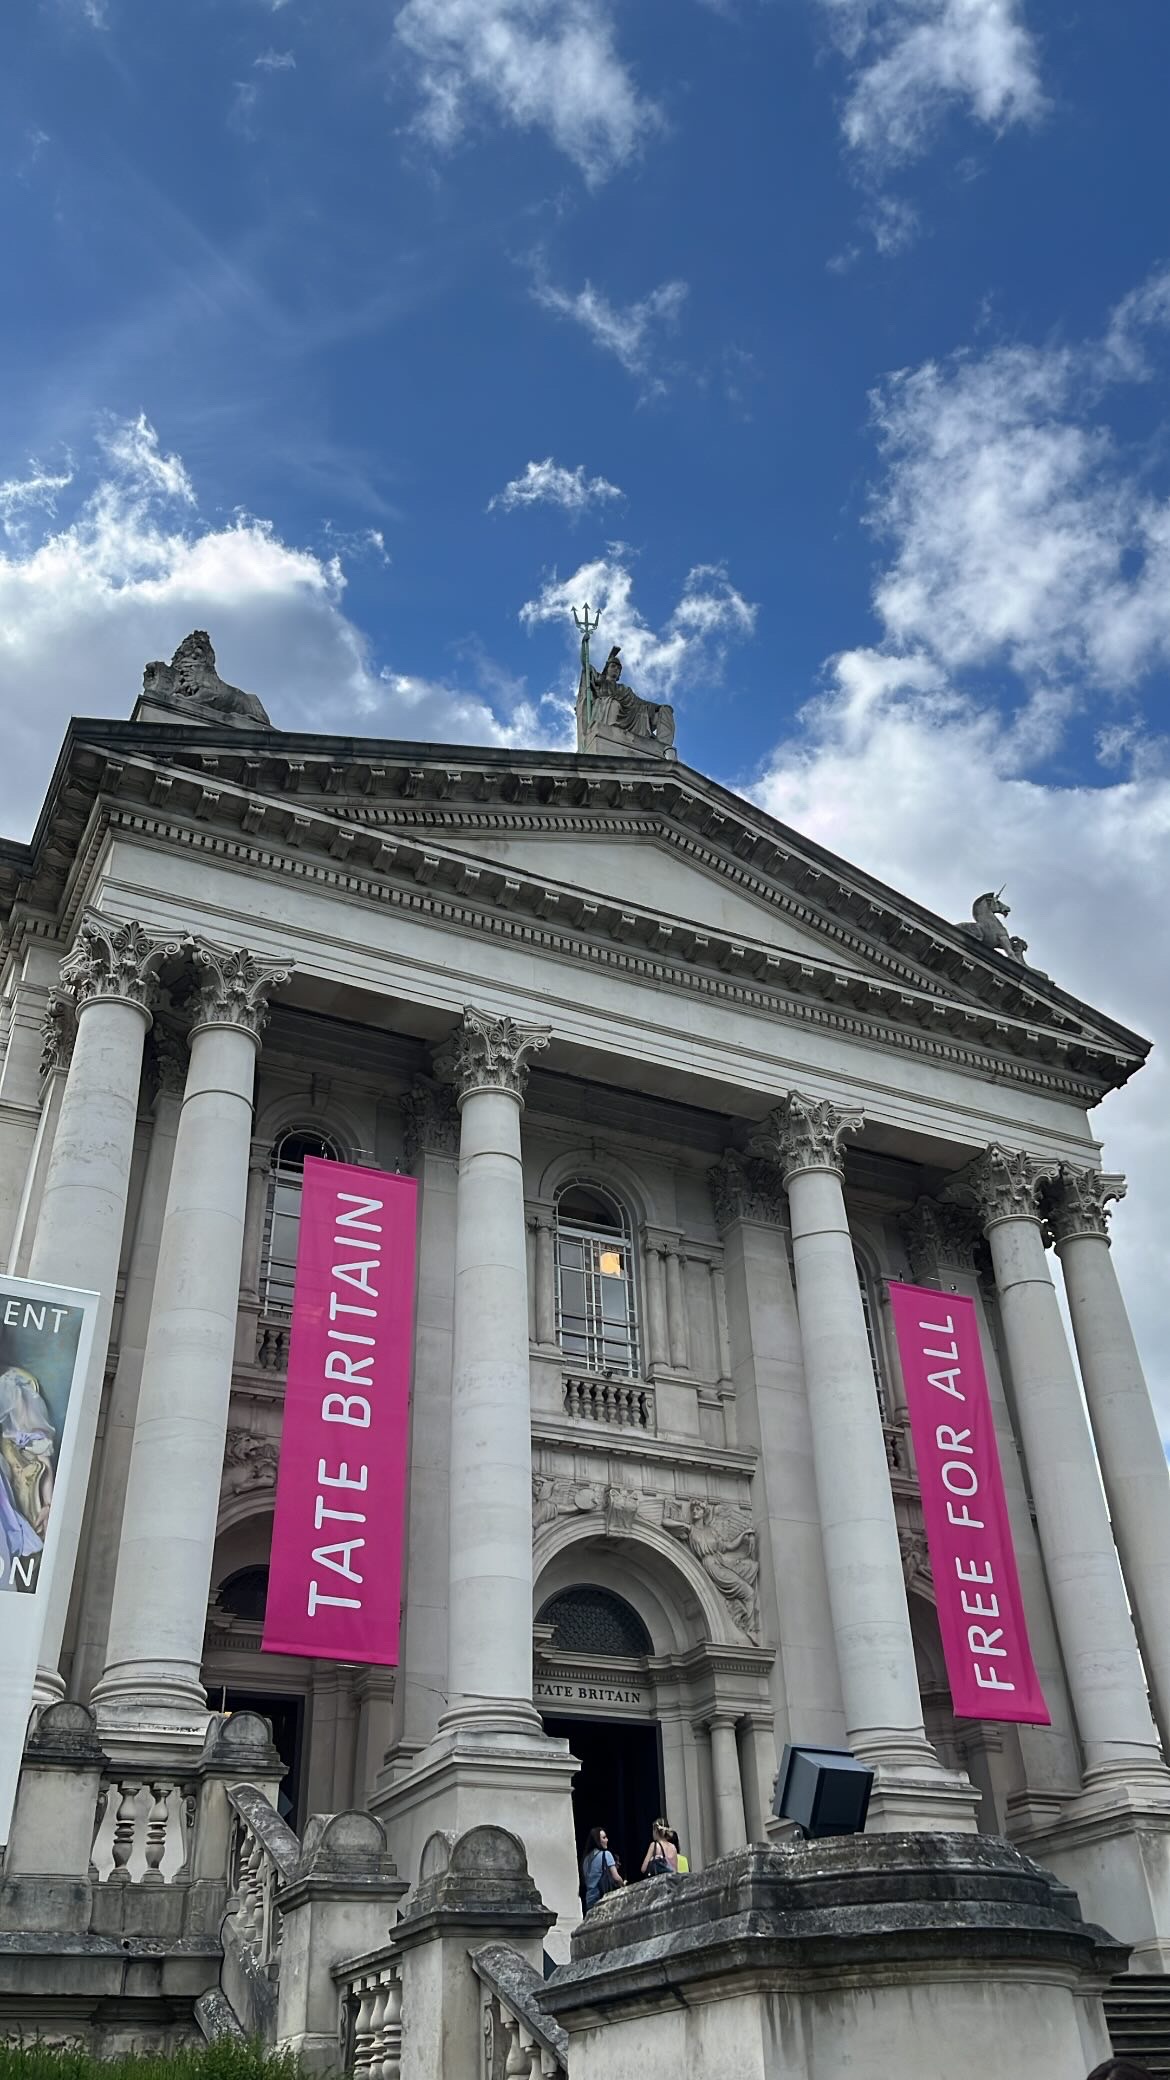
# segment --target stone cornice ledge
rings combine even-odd
[[[532,1424],[532,1443],[598,1455],[615,1454],[632,1458],[644,1458],[666,1464],[720,1471],[750,1479],[758,1465],[757,1453],[700,1442],[666,1439],[639,1431],[626,1432],[580,1420],[560,1422],[534,1413]]]

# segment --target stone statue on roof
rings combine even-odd
[[[157,698],[171,705],[189,702],[206,715],[215,715],[238,723],[271,727],[265,707],[256,696],[225,682],[218,673],[214,652],[207,631],[195,630],[180,643],[169,665],[161,661],[149,662],[144,669],[143,697]]]
[[[590,609],[586,604],[582,620],[573,609],[573,618],[581,634],[581,670],[577,700],[578,748],[583,751],[621,750],[636,754],[655,753],[666,758],[674,758],[675,723],[673,706],[644,699],[623,681],[620,646],[613,646],[600,672],[590,662],[589,645],[600,615],[590,622]]]

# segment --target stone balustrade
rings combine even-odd
[[[233,1817],[229,1856],[229,1881],[232,1895],[225,1930],[252,1972],[274,1978],[278,1970],[282,1936],[281,1887],[291,1881],[298,1868],[302,1845],[263,1793],[248,1785],[229,1787],[228,1802]]]
[[[162,1886],[173,1883],[188,1868],[196,1813],[196,1794],[191,1781],[145,1775],[104,1777],[98,1803],[90,1869],[97,1884]]]
[[[653,1434],[657,1428],[653,1388],[641,1382],[590,1375],[567,1375],[564,1380],[563,1403],[566,1413],[575,1419]]]
[[[392,1945],[366,1958],[343,1965],[335,1975],[339,1990],[339,2046],[341,2071],[363,2080],[400,2080],[402,2040],[402,1981],[397,1948]]]
[[[470,1965],[480,1983],[484,2080],[549,2080],[549,2076],[567,2073],[567,2036],[563,2029],[536,2006],[534,1995],[544,1982],[540,1973],[509,1945],[489,1944],[470,1954]]]
[[[281,1374],[287,1372],[290,1323],[286,1315],[260,1316],[256,1324],[255,1362],[262,1369]]]

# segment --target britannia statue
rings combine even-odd
[[[587,603],[581,619],[573,609],[574,622],[581,633],[581,675],[578,698],[578,708],[586,730],[593,724],[628,734],[634,740],[650,740],[659,750],[668,751],[674,746],[675,730],[673,706],[646,700],[623,682],[620,646],[613,646],[601,671],[592,666],[589,651],[590,639],[597,626],[599,615],[590,622],[590,610]]]

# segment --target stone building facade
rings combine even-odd
[[[877,1770],[870,1830],[1004,1834],[1080,1891],[1082,1907],[1157,1973],[1170,1959],[1170,1483],[1109,1249],[1108,1207],[1124,1185],[1102,1171],[1092,1109],[1141,1066],[1147,1045],[1028,965],[1004,933],[943,922],[679,762],[662,708],[643,730],[595,673],[574,753],[481,750],[282,732],[218,677],[204,637],[148,674],[132,721],[72,723],[32,843],[0,845],[5,950],[0,1118],[0,1245],[11,1271],[99,1292],[103,1304],[81,1427],[89,1484],[70,1501],[37,1696],[91,1705],[110,1785],[92,1858],[99,1880],[138,1827],[161,1883],[182,1867],[181,1778],[204,1741],[209,1708],[271,1720],[288,1825],[356,1806],[377,1816],[406,1883],[432,1831],[504,1824],[522,1837],[562,1957],[577,1909],[576,1852],[585,1829],[604,1822],[630,1864],[665,1809],[696,1868],[777,1833],[769,1811],[778,1751],[787,1740],[850,1747]],[[395,1672],[260,1654],[302,1169],[311,1154],[412,1172],[419,1181],[418,1271],[402,1660]],[[1053,1723],[1043,1728],[957,1722],[950,1708],[885,1280],[907,1276],[976,1301],[1032,1643]],[[1070,1348],[1053,1279],[1063,1280],[1076,1343]]]

